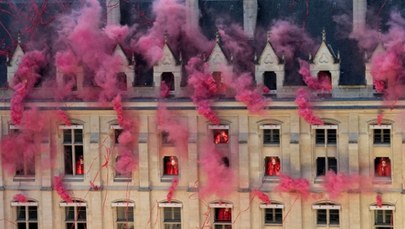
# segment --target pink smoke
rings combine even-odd
[[[14,125],[19,125],[23,116],[24,106],[23,102],[25,98],[32,90],[35,84],[41,77],[38,73],[45,64],[45,56],[42,52],[38,51],[32,51],[25,54],[22,59],[18,67],[16,74],[14,75],[13,84],[14,93],[11,98],[10,102],[11,110],[11,118]]]
[[[54,176],[53,181],[53,187],[56,191],[59,196],[66,202],[70,203],[74,201],[73,200],[72,198],[65,188],[63,182],[63,177],[61,176]]]
[[[192,98],[193,102],[197,105],[197,110],[200,115],[202,115],[212,123],[219,124],[220,121],[216,114],[211,107],[212,101],[217,91],[217,87],[214,79],[211,74],[208,73],[208,67],[206,63],[202,59],[198,57],[194,57],[189,60],[187,64],[186,69],[189,75],[188,83],[193,89],[193,93]]]
[[[27,197],[23,194],[21,193],[14,195],[13,200],[14,201],[18,202],[23,203],[28,201]]]
[[[376,196],[376,202],[378,207],[381,208],[383,203],[382,196],[379,192]]]
[[[273,23],[270,32],[270,41],[274,48],[278,56],[284,56],[287,61],[291,61],[299,53],[303,53],[307,54],[313,51],[314,43],[310,37],[303,28],[301,28],[294,24],[288,21],[282,20],[278,20]]]
[[[64,111],[60,109],[59,108],[56,112],[59,120],[61,120],[65,125],[70,126],[71,126],[71,122],[65,111]]]
[[[268,196],[269,195],[267,195],[261,191],[257,189],[253,189],[252,191],[252,195],[255,196],[257,196],[260,200],[266,204],[271,204],[271,202]]]
[[[311,107],[310,98],[309,92],[302,88],[301,88],[297,90],[297,95],[295,101],[298,107],[298,114],[307,122],[312,125],[321,125],[324,123],[323,122],[319,117],[315,115]]]
[[[186,158],[187,157],[189,132],[188,128],[176,119],[177,116],[173,113],[169,112],[165,106],[159,103],[159,108],[157,112],[157,122],[159,130],[164,131],[168,133],[168,140],[173,143],[179,156]]]
[[[167,195],[167,202],[169,202],[169,204],[172,200],[173,196],[178,184],[178,179],[176,178],[175,177],[172,181],[172,183],[169,189],[169,191]]]
[[[378,114],[377,117],[377,125],[381,125],[384,117],[384,115],[382,112]]]
[[[330,92],[332,90],[331,79],[326,76],[324,77],[323,78],[321,74],[318,79],[316,77],[312,76],[310,72],[309,63],[301,59],[298,59],[300,65],[299,74],[302,76],[305,83],[310,89]]]
[[[216,150],[214,144],[209,141],[204,145],[202,158],[200,159],[199,163],[205,176],[205,181],[201,183],[200,194],[202,196],[216,195],[221,198],[223,198],[230,195],[234,189],[234,183],[236,180],[234,172],[231,168],[226,166],[222,161],[223,157],[222,153]]]
[[[310,188],[309,181],[303,178],[297,178],[295,179],[284,174],[280,175],[280,183],[274,188],[278,191],[285,192],[292,192],[297,193],[304,199],[305,199],[309,196]]]
[[[325,179],[325,183],[324,181],[323,185],[328,194],[330,199],[335,199],[339,197],[342,192],[346,192],[350,190],[353,186],[354,185],[358,184],[358,183],[357,179],[351,176],[346,175],[342,173],[340,173],[336,174],[336,173],[332,171],[328,171],[326,174]]]

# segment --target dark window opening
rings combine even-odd
[[[374,129],[374,134],[373,143],[376,144],[390,144],[391,137],[390,136],[390,129]]]
[[[283,212],[281,208],[266,208],[265,211],[265,224],[282,224],[283,222],[283,216],[282,212]]]
[[[328,71],[319,71],[317,75],[319,84],[321,85],[321,88],[325,89],[332,88],[332,80],[331,73]]]
[[[316,129],[315,134],[315,136],[316,144],[320,144],[335,145],[337,141],[336,130],[337,129]]]
[[[65,89],[66,87],[72,91],[76,91],[78,90],[77,85],[77,79],[75,74],[64,74],[63,77],[63,81]]]
[[[135,59],[136,63],[135,74],[134,86],[141,87],[152,87],[153,85],[153,67],[149,65],[143,57],[139,54],[135,54]]]
[[[170,137],[170,136],[169,132],[165,131],[162,131],[161,134],[161,140],[163,145],[172,145],[173,143],[173,141]]]
[[[163,72],[161,76],[161,79],[162,83],[163,83],[168,87],[169,91],[174,91],[175,89],[175,82],[173,73],[169,72]]]
[[[339,216],[339,210],[337,209],[317,209],[317,225],[332,225],[336,226],[339,225],[340,221]]]
[[[263,82],[264,86],[266,86],[269,90],[274,91],[272,90],[277,90],[277,78],[275,72],[269,72],[267,71],[263,73]]]
[[[376,157],[374,162],[375,164],[375,176],[382,177],[391,177],[391,166],[390,159],[387,157]]]
[[[84,206],[69,206],[65,208],[65,217],[66,229],[85,229],[87,228],[86,221],[86,207]]]
[[[214,142],[216,144],[227,144],[229,141],[229,134],[227,129],[215,129],[213,130]]]
[[[230,223],[232,219],[232,212],[231,208],[215,208],[215,222],[228,222]]]
[[[16,211],[17,209],[17,217],[16,221],[17,227],[19,229],[27,229],[25,228],[33,229],[37,229],[38,227],[38,213],[37,206],[17,206]],[[33,201],[28,201],[31,202]]]
[[[281,165],[279,157],[266,157],[265,160],[265,175],[268,176],[278,176],[280,175]]]
[[[114,128],[114,142],[115,144],[119,144],[119,137],[122,133],[123,131],[124,130],[120,128],[116,128],[115,130]]]
[[[116,81],[117,85],[117,88],[122,91],[126,91],[127,89],[127,75],[123,72],[119,72],[117,75]]]
[[[230,166],[230,162],[228,157],[225,156],[221,158],[221,164],[227,168],[231,167]]]
[[[263,129],[263,144],[280,144],[280,130],[278,129]]]
[[[329,157],[328,156],[327,161],[325,157],[318,157],[316,160],[316,176],[325,176],[327,171],[332,171],[335,173],[337,173],[337,159],[334,157]]]
[[[180,174],[179,173],[178,160],[176,156],[165,156],[163,159],[163,163],[164,173],[162,174],[167,175],[172,175],[176,176]]]

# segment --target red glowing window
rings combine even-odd
[[[268,176],[278,176],[280,175],[281,165],[279,157],[266,157],[265,160],[265,175]]]
[[[164,175],[168,175],[177,176],[179,173],[178,160],[176,156],[165,156],[163,159],[163,166],[164,170],[163,173]]]
[[[83,143],[83,127],[79,125],[73,125],[71,126],[65,126],[61,127],[63,130],[63,137],[64,157],[65,175],[84,175],[84,166]]]
[[[391,166],[390,159],[387,157],[377,157],[375,160],[375,176],[382,177],[391,177]]]
[[[215,208],[214,211],[214,228],[217,229],[231,229],[232,227],[232,209],[230,208]]]
[[[213,131],[214,139],[214,143],[217,144],[227,144],[229,140],[229,134],[227,129],[214,129]]]

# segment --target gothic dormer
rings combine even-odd
[[[11,56],[8,60],[7,71],[7,81],[9,86],[13,85],[12,84],[12,80],[14,76],[17,71],[19,65],[25,53],[22,47],[21,42],[21,38],[19,34],[18,37],[18,42],[16,48]]]
[[[366,76],[365,82],[367,87],[373,87],[373,77],[371,73],[371,68],[372,64],[371,62],[374,57],[386,51],[382,43],[380,41],[372,53],[370,57],[366,57],[365,71],[365,78]]]
[[[134,64],[132,60],[131,62],[132,56],[132,54],[130,59],[128,59],[128,55],[125,53],[120,45],[117,45],[114,50],[114,51],[113,55],[121,57],[122,63],[121,68],[121,72],[119,72],[117,76],[117,80],[122,90],[124,90],[124,88],[128,89],[133,87],[132,86],[135,78]]]
[[[270,42],[270,38],[268,34],[268,39],[264,48],[261,54],[258,58],[256,64],[255,79],[257,84],[262,84],[270,90],[268,93],[275,94],[277,90],[283,87],[284,78],[285,74],[284,63],[277,55],[275,51]]]
[[[327,43],[326,38],[326,33],[324,29],[322,32],[322,41],[320,46],[316,52],[315,55],[312,59],[310,58],[311,63],[310,67],[311,73],[314,77],[329,77],[331,81],[332,89],[337,88],[339,83],[340,71],[340,58],[338,53],[336,56],[333,50]]]
[[[229,65],[229,62],[227,57],[221,45],[221,41],[219,33],[217,33],[216,36],[216,42],[213,49],[212,50],[210,55],[208,56],[207,61],[209,68],[211,72],[221,72],[222,68]]]
[[[163,48],[163,53],[162,57],[153,68],[153,74],[154,86],[156,90],[156,94],[160,92],[162,83],[165,83],[165,86],[168,86],[169,94],[178,96],[180,92],[181,76],[181,68],[180,61],[181,63],[180,57],[176,59],[176,56],[168,43],[167,34],[165,34],[165,42]]]

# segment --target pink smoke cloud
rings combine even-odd
[[[309,63],[301,59],[298,59],[300,66],[299,73],[302,77],[306,85],[311,89],[315,90],[319,90],[329,92],[332,90],[331,80],[327,77],[322,77],[322,75],[318,78],[311,75],[309,65]]]
[[[257,197],[263,202],[267,204],[271,204],[271,201],[269,197],[267,196],[269,195],[267,195],[261,191],[257,189],[253,189],[252,191],[252,195]]]
[[[297,90],[297,95],[295,101],[298,107],[298,114],[307,122],[312,125],[321,125],[324,123],[323,122],[319,117],[315,115],[312,109],[310,101],[310,97],[309,92],[302,88],[301,88]]]
[[[27,197],[23,194],[21,193],[17,194],[13,196],[13,201],[14,201],[18,202],[23,203],[28,201]]]
[[[167,202],[169,202],[169,204],[172,200],[173,196],[178,184],[178,179],[176,178],[175,177],[172,181],[172,182],[167,195]]]
[[[339,197],[342,192],[346,192],[350,190],[354,185],[358,184],[358,177],[349,176],[342,173],[337,174],[332,171],[328,171],[326,174],[325,179],[325,183],[324,181],[323,185],[328,194],[330,199],[335,199]]]
[[[66,202],[70,203],[74,201],[68,192],[65,188],[63,182],[63,177],[61,176],[54,176],[53,179],[53,187],[56,191],[57,193],[61,198],[63,200]]]
[[[275,190],[283,192],[291,192],[299,194],[303,199],[307,199],[309,195],[310,191],[310,186],[309,181],[303,178],[293,178],[288,176],[284,174],[283,173],[280,177],[280,183],[276,186]]]

